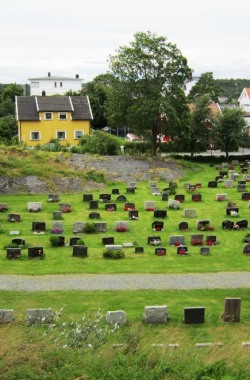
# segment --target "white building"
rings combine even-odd
[[[81,90],[82,86],[82,80],[77,73],[74,78],[67,77],[55,76],[51,76],[51,73],[49,72],[47,77],[43,77],[29,78],[30,86],[30,94],[31,96],[35,95],[39,96],[52,95],[64,95],[67,91],[71,91],[76,92]]]
[[[250,88],[244,88],[238,100],[240,108],[241,108],[244,113],[244,118],[246,122],[246,125],[245,130],[249,136],[250,134]]]

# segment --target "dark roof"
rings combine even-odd
[[[27,97],[23,96],[16,96],[16,114],[17,120],[39,120],[39,112],[72,112],[72,120],[89,120],[93,119],[92,113],[88,97],[86,96],[29,96]]]

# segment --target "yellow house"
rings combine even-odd
[[[57,139],[63,145],[77,145],[80,137],[84,135],[89,135],[90,131],[90,123],[93,118],[88,96],[16,96],[16,117],[18,124],[18,134],[20,143],[24,143],[28,146],[34,146],[47,144],[52,140]]]

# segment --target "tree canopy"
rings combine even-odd
[[[185,79],[191,77],[191,70],[188,66],[186,59],[175,45],[167,41],[165,37],[154,34],[150,32],[139,32],[134,35],[134,39],[129,46],[123,46],[118,49],[117,54],[110,56],[110,66],[114,79],[108,104],[108,115],[109,123],[116,126],[127,125],[136,133],[149,139],[152,147],[152,155],[156,155],[157,143],[161,134],[170,135],[176,127],[179,130],[184,114],[189,112],[181,89]]]
[[[210,100],[216,101],[217,102],[218,101],[218,97],[221,93],[221,89],[218,83],[213,77],[213,73],[211,72],[202,73],[197,83],[192,87],[188,96],[189,100],[194,100],[196,96],[201,96],[205,95],[209,96]]]

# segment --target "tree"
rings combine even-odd
[[[184,96],[179,96],[182,92],[181,88],[185,79],[191,76],[191,69],[188,67],[186,58],[181,53],[174,44],[167,42],[166,38],[162,36],[158,36],[150,32],[139,32],[134,35],[134,41],[128,46],[120,47],[116,55],[110,56],[110,66],[114,79],[111,90],[108,105],[108,117],[109,123],[118,126],[127,125],[136,133],[143,136],[150,141],[153,156],[156,155],[160,134],[168,135],[174,131],[175,127],[181,124],[180,110],[187,113],[187,108],[178,107],[179,102],[183,102]]]
[[[211,127],[213,126],[213,122],[211,109],[209,107],[210,101],[210,97],[205,95],[206,96],[201,96],[196,98],[195,102],[190,105],[190,129],[189,134],[186,139],[186,146],[190,151],[193,158],[195,151],[207,149],[209,143]]]
[[[89,97],[93,115],[92,127],[95,129],[101,129],[107,126],[106,109],[106,105],[111,87],[112,87],[113,75],[109,73],[105,73],[107,74],[102,74],[94,78],[93,81],[86,83],[81,91],[81,95],[88,95]]]
[[[216,102],[218,101],[218,97],[221,93],[221,89],[217,82],[213,77],[213,73],[211,72],[202,73],[198,81],[192,88],[188,96],[189,100],[193,100],[196,98],[194,97],[205,95],[209,96],[210,100],[212,100]]]
[[[227,160],[230,151],[238,150],[240,141],[242,140],[242,133],[243,129],[246,124],[243,115],[242,110],[238,109],[225,108],[224,112],[218,118],[216,122],[215,127],[213,130],[213,134],[214,138],[217,143],[219,148],[226,153]]]

